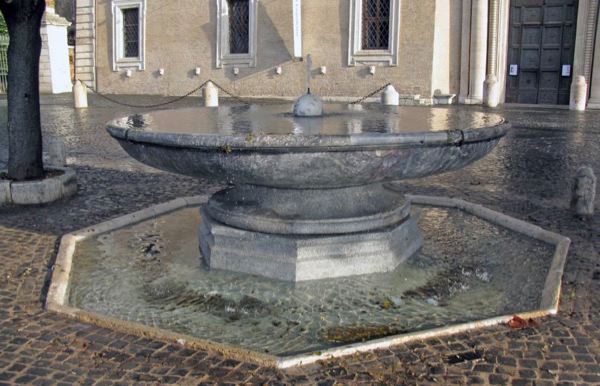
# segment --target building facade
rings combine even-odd
[[[600,39],[596,39],[599,0],[210,0],[76,0],[76,77],[105,93],[181,95],[210,78],[239,95],[274,97],[295,97],[306,91],[306,56],[311,55],[313,66],[311,88],[317,94],[331,98],[359,97],[390,81],[401,94],[404,103],[425,104],[455,102],[471,104],[487,103],[568,104],[573,97],[572,84],[583,76],[588,107],[600,107]]]

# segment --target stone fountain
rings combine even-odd
[[[296,116],[290,113],[289,105],[246,105],[160,111],[118,119],[108,124],[108,131],[132,157],[146,164],[167,171],[227,183],[228,187],[214,194],[201,209],[202,219],[199,232],[199,243],[204,261],[210,268],[235,271],[288,281],[301,281],[391,271],[417,251],[422,244],[420,232],[410,213],[410,203],[403,195],[386,188],[386,182],[423,177],[462,168],[489,153],[509,129],[509,124],[498,116],[465,110],[409,108],[369,105],[359,108],[353,105],[326,104],[320,116]]]
[[[241,272],[292,282],[391,271],[421,248],[422,239],[415,221],[411,218],[410,203],[404,196],[385,187],[386,182],[422,177],[461,168],[487,155],[510,127],[502,118],[493,115],[447,109],[432,110],[428,109],[331,104],[324,107],[320,98],[310,92],[312,62],[310,54],[307,58],[307,93],[296,101],[291,115],[286,105],[231,106],[162,111],[118,119],[108,124],[108,131],[132,157],[148,165],[171,172],[225,182],[230,186],[215,193],[201,209],[202,221],[199,232],[199,243],[204,261],[211,268]]]

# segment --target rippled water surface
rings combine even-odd
[[[80,242],[75,254],[70,291],[70,304],[86,310],[219,342],[279,355],[318,351],[346,343],[393,334],[420,330],[538,308],[553,249],[548,245],[519,235],[458,211],[423,207],[414,209],[425,239],[422,250],[393,272],[292,284],[223,271],[208,271],[200,262],[196,230],[201,220],[197,208],[187,208],[135,225]]]
[[[421,132],[479,128],[496,125],[504,121],[500,116],[485,112],[437,107],[427,109],[416,107],[383,106],[379,104],[355,105],[336,103],[324,104],[324,117],[301,118],[292,116],[292,103],[273,103],[274,104],[238,105],[223,105],[218,108],[190,108],[156,111],[148,113],[132,115],[113,121],[113,125],[126,128],[161,133],[245,136],[249,134],[258,135],[345,135],[376,132],[385,133],[398,133]]]

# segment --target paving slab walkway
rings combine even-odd
[[[600,112],[577,113],[564,110],[506,107],[495,110],[513,123],[514,129],[488,157],[460,171],[398,184],[406,192],[457,197],[486,206],[570,237],[573,241],[567,260],[559,315],[539,320],[539,327],[516,330],[500,326],[448,337],[428,340],[283,371],[234,360],[210,351],[194,351],[176,345],[75,322],[63,316],[47,312],[43,308],[50,273],[57,250],[57,242],[62,234],[178,197],[211,193],[220,187],[210,183],[154,170],[132,160],[104,130],[105,121],[140,109],[120,107],[90,96],[91,108],[77,111],[71,108],[71,95],[42,97],[43,134],[64,138],[69,155],[68,162],[78,173],[79,193],[72,200],[39,207],[0,207],[0,386],[16,384],[48,385],[281,384],[452,384],[585,385],[600,384],[600,215],[586,221],[573,218],[569,205],[572,178],[579,165],[588,164],[600,175]],[[0,100],[0,169],[6,159],[6,104]],[[121,96],[122,100],[140,104],[166,100],[159,97]],[[199,98],[187,98],[175,107],[200,105]],[[600,198],[595,204],[600,214]]]

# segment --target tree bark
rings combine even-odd
[[[8,178],[17,181],[42,178],[44,174],[42,156],[42,140],[39,98],[39,61],[42,43],[40,33],[41,22],[45,7],[45,0],[0,0],[0,10],[4,16],[8,27],[10,41],[8,51],[8,129],[9,143]]]

